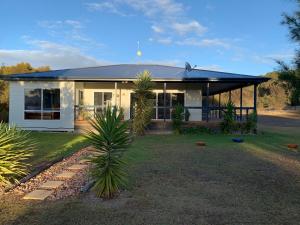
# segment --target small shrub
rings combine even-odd
[[[109,199],[114,197],[118,192],[120,188],[126,186],[126,178],[127,174],[126,169],[126,164],[123,158],[124,153],[130,144],[131,138],[128,132],[128,122],[122,120],[123,116],[123,110],[118,111],[116,107],[111,108],[109,105],[102,113],[95,115],[95,119],[89,121],[94,130],[87,132],[86,137],[96,149],[101,154],[92,160],[94,164],[91,173],[96,182],[93,188],[95,191],[97,196]]]
[[[22,131],[14,127],[10,127],[8,124],[0,123],[0,186],[5,187],[13,184],[18,183],[18,179],[27,174],[28,170],[29,164],[25,162],[31,156],[33,151],[35,148],[35,144],[30,137],[30,132]]]
[[[232,102],[228,102],[226,106],[226,108],[223,121],[221,123],[221,129],[223,133],[231,133],[237,129],[237,124],[234,119],[235,116],[234,111],[234,107],[235,107],[233,103]]]
[[[184,116],[184,108],[181,104],[177,104],[173,110],[172,111],[172,125],[174,132],[174,133],[178,134],[182,133],[181,132]]]
[[[241,129],[242,133],[256,133],[257,127],[257,114],[255,110],[253,113],[252,111],[252,113],[248,115],[246,122],[241,125]]]

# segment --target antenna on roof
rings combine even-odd
[[[192,69],[191,65],[187,62],[185,64],[185,70],[189,71],[193,70]]]
[[[192,66],[187,62],[185,64],[185,70],[187,70],[189,72],[193,69],[197,67],[197,65],[194,65],[194,67],[190,67]]]

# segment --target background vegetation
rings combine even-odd
[[[9,66],[1,66],[0,69],[0,75],[8,75],[22,73],[27,73],[36,72],[47,71],[51,70],[49,66],[45,66],[36,68],[32,67],[29,63],[22,62],[20,63],[15,65]],[[0,81],[0,121],[7,121],[8,117],[8,96],[9,98],[8,89],[8,82],[1,80]]]

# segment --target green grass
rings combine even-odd
[[[4,224],[96,224],[205,224],[299,224],[300,218],[300,153],[287,149],[286,144],[291,142],[300,144],[300,133],[297,128],[282,131],[275,129],[256,135],[244,135],[245,142],[240,144],[231,142],[232,135],[211,135],[207,134],[191,135],[170,135],[148,136],[136,138],[126,156],[129,164],[129,188],[116,199],[109,201],[102,201],[94,197],[93,193],[85,194],[76,197],[54,202],[35,203],[20,201],[12,202],[9,198],[0,201],[0,221]],[[61,141],[56,141],[52,133],[52,142],[56,142],[60,146],[64,146],[68,143],[74,147],[67,147],[63,152],[72,152],[77,143],[84,144],[79,136],[66,135],[70,139],[64,144],[63,137],[56,136]],[[50,155],[36,160],[41,161],[54,157],[48,152],[56,148],[48,146],[43,151]],[[35,137],[49,144],[48,134],[41,134],[37,133]],[[206,142],[207,146],[203,148],[196,146],[195,142],[200,140]],[[58,149],[54,155],[60,154]]]
[[[87,142],[83,136],[78,134],[68,133],[59,133],[37,132],[32,132],[32,136],[33,140],[37,143],[37,148],[33,156],[29,161],[33,167],[33,168],[38,165],[44,162],[48,162],[58,158],[67,156],[84,147],[87,146]]]

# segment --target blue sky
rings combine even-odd
[[[70,68],[121,63],[145,63],[183,66],[186,61],[201,68],[239,73],[258,75],[271,71],[277,66],[273,59],[290,60],[293,56],[295,45],[289,41],[287,28],[280,24],[282,12],[293,12],[296,8],[296,3],[291,0],[254,0],[250,1],[232,0],[188,0],[184,1],[174,0],[92,0],[88,1],[78,0],[29,0],[25,1],[15,0],[1,0],[0,5],[1,10],[0,19],[1,34],[0,39],[0,64],[10,65],[23,61],[29,62],[34,66],[50,65],[52,69]],[[137,45],[140,41],[140,48],[143,53],[141,57],[136,57]]]

